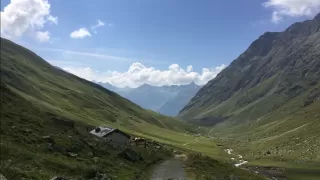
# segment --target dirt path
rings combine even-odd
[[[176,157],[159,164],[153,171],[153,173],[151,179],[152,180],[186,180],[185,171],[184,173],[183,163],[181,159],[182,158]]]

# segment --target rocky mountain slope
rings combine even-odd
[[[112,85],[108,83],[97,83],[106,88],[115,92],[122,96],[139,105],[144,108],[152,110],[168,116],[174,116],[178,115],[179,111],[184,107],[197,92],[201,87],[193,83],[179,86],[175,85],[169,86],[161,86],[159,87],[146,84],[140,86],[136,88],[119,88]]]
[[[248,49],[236,59],[215,78],[204,86],[181,112],[180,115],[188,119],[199,119],[207,117],[217,118],[217,120],[232,119],[237,118],[230,112],[239,111],[249,111],[248,108],[257,108],[257,105],[264,105],[262,109],[249,119],[253,120],[273,111],[294,98],[307,93],[307,97],[305,99],[304,106],[310,105],[315,101],[319,99],[319,91],[318,87],[320,79],[320,14],[313,19],[299,23],[295,23],[283,32],[277,32],[273,33],[269,32],[265,33],[252,43]]]
[[[320,87],[320,14],[313,19],[293,24],[283,32],[265,33],[252,43],[249,48],[236,59],[215,78],[205,85],[180,112],[180,117],[190,122],[214,127],[210,132],[212,135],[222,139],[248,159],[251,164],[279,165],[284,166],[310,168],[316,168],[314,176],[319,175],[320,171]]]

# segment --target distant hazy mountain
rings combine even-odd
[[[167,101],[158,111],[159,112],[166,115],[174,116],[178,114],[179,112],[191,99],[198,91],[200,88],[201,87],[197,85],[193,83],[191,84],[178,87],[176,95],[172,98]]]
[[[96,83],[109,90],[117,93],[123,97],[127,96],[126,95],[126,93],[130,92],[132,89],[128,87],[120,88],[117,87],[110,84],[111,83],[105,83],[97,82],[93,81]]]
[[[136,88],[119,88],[112,85],[108,83],[97,83],[100,85],[109,90],[113,91],[135,103],[139,105],[144,108],[159,112],[165,115],[174,116],[178,114],[180,110],[184,107],[197,92],[201,87],[194,83],[190,83],[192,84],[178,86],[178,85],[167,86],[163,86],[159,87],[146,84],[144,84]]]

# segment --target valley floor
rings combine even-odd
[[[222,148],[223,147],[228,148],[225,150],[229,156],[231,162],[236,166],[241,166],[241,168],[247,169],[254,173],[259,174],[266,177],[271,179],[286,180],[318,180],[320,177],[320,163],[319,159],[307,160],[298,159],[297,157],[293,156],[286,156],[286,157],[274,154],[274,152],[269,152],[267,149],[265,154],[259,157],[252,156],[252,152],[247,151],[247,149],[242,147],[236,146],[238,144],[232,144],[230,139],[224,141],[220,139],[218,144],[223,144]],[[229,148],[231,145],[234,149]],[[243,155],[237,155],[241,153]],[[246,145],[249,146],[249,144]]]

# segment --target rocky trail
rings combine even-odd
[[[152,174],[151,180],[187,180],[183,166],[182,157],[177,155],[173,158],[169,160],[167,160],[160,164],[155,167]]]

